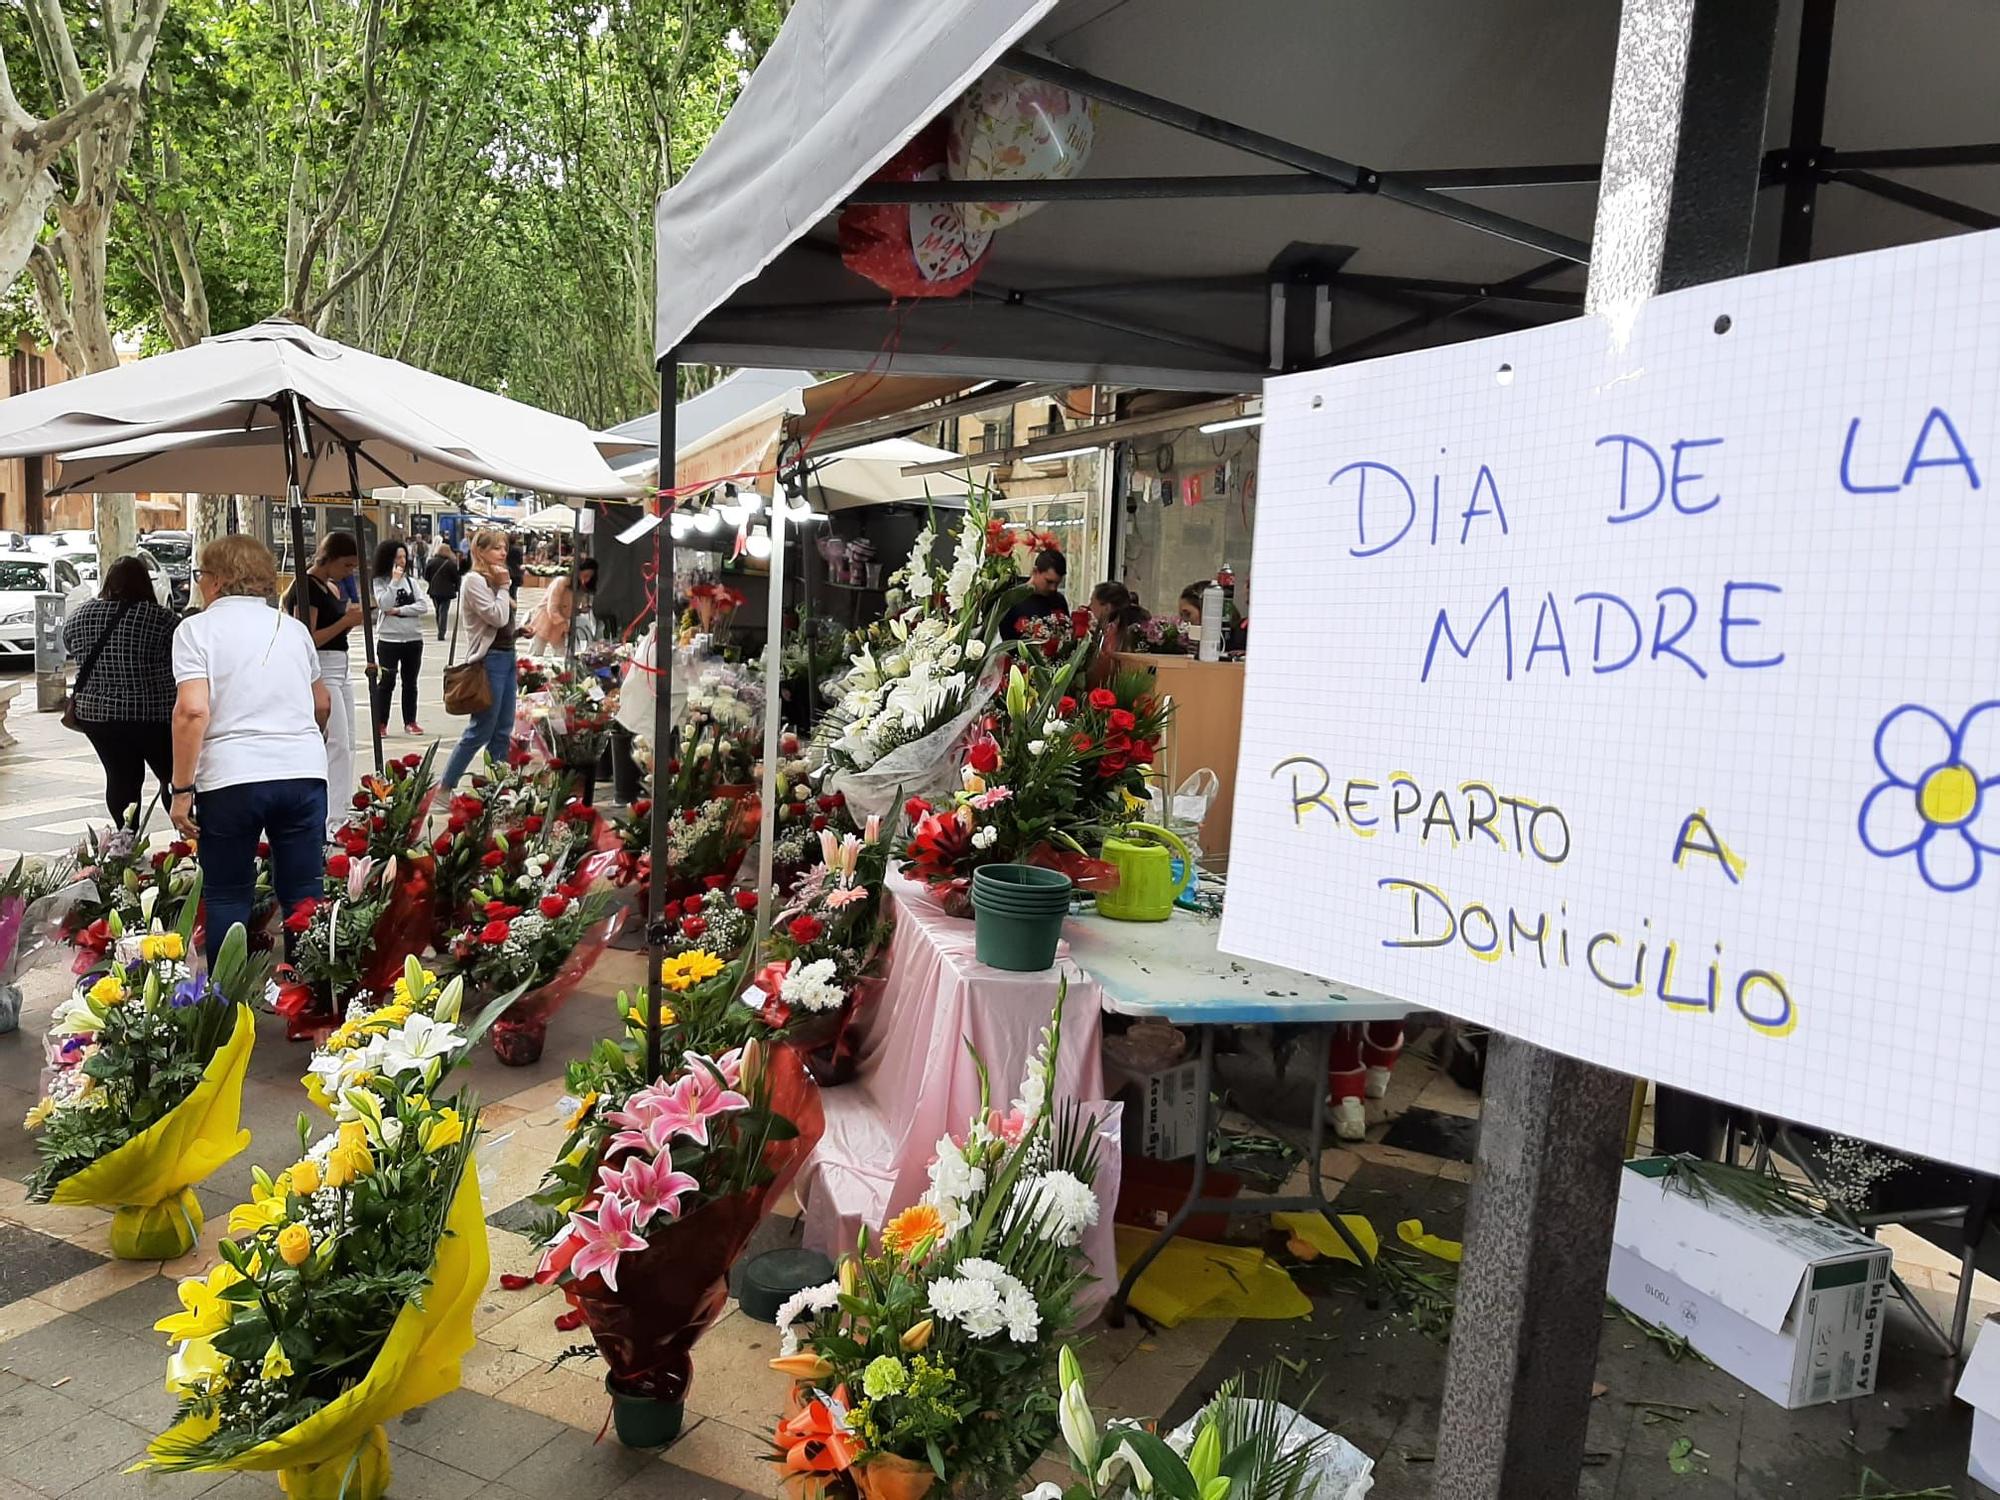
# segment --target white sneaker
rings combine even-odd
[[[1333,1110],[1333,1121],[1336,1138],[1344,1141],[1357,1142],[1365,1139],[1366,1131],[1365,1105],[1361,1099],[1349,1098],[1336,1101]]]
[[[1368,1067],[1364,1084],[1366,1098],[1376,1100],[1385,1098],[1388,1090],[1392,1070],[1385,1067]]]

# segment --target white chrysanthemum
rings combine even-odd
[[[1043,1236],[1064,1247],[1072,1247],[1080,1243],[1084,1231],[1098,1222],[1100,1207],[1093,1189],[1071,1173],[1059,1169],[1022,1182],[1016,1189],[1017,1209]]]
[[[807,964],[793,961],[780,986],[780,996],[786,1003],[809,1011],[820,1012],[837,1009],[846,1001],[845,991],[836,979],[837,965],[832,958],[823,958]]]
[[[1033,1343],[1040,1332],[1041,1314],[1035,1299],[1025,1286],[1016,1281],[1003,1294],[1001,1311],[1005,1319],[1008,1335],[1014,1343]]]
[[[837,1280],[797,1291],[781,1306],[774,1321],[781,1332],[781,1357],[790,1357],[799,1351],[799,1342],[794,1325],[810,1314],[814,1315],[831,1310],[838,1304],[840,1288]]]

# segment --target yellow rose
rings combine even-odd
[[[438,1152],[460,1142],[464,1134],[463,1123],[454,1108],[447,1107],[424,1127],[423,1145],[425,1152]]]
[[[184,957],[185,947],[182,939],[177,932],[148,934],[140,939],[140,957],[148,963],[163,960],[178,960]]]
[[[301,1196],[308,1196],[317,1191],[321,1184],[321,1173],[317,1164],[307,1157],[292,1166],[285,1175],[289,1178],[292,1191]]]
[[[95,982],[88,993],[89,999],[99,1005],[108,1007],[119,1005],[125,1000],[127,993],[121,980],[116,975],[107,975]]]
[[[311,1255],[313,1247],[311,1233],[303,1223],[293,1223],[285,1226],[278,1235],[277,1246],[280,1256],[288,1266],[296,1268],[304,1263]]]

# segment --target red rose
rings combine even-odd
[[[1132,731],[1136,726],[1136,717],[1131,711],[1120,708],[1111,711],[1108,717],[1108,726],[1114,731]]]
[[[367,808],[370,804],[370,799],[366,793],[356,792],[351,799],[351,806],[357,810]]]
[[[693,808],[688,808],[683,810],[682,817],[685,824],[691,825],[697,821],[698,815],[697,809]]]
[[[835,807],[844,807],[846,799],[843,793],[837,791],[831,794],[833,803]]]
[[[510,921],[522,913],[522,907],[502,902],[495,901],[487,903],[485,913],[489,921]]]
[[[823,795],[817,798],[817,806],[823,812],[830,812],[840,805],[839,799],[832,795]]]
[[[505,851],[498,849],[493,849],[485,852],[481,857],[481,865],[487,868],[496,868],[505,862],[506,858]]]
[[[182,840],[175,840],[170,843],[168,851],[174,858],[186,858],[194,853],[194,845]]]
[[[479,935],[479,942],[483,945],[496,945],[506,942],[511,930],[509,923],[504,920],[490,920],[482,928]]]
[[[708,924],[704,918],[694,915],[683,917],[680,924],[683,935],[690,940],[697,940],[706,932]]]
[[[1102,688],[1091,689],[1088,695],[1088,700],[1091,707],[1101,710],[1108,710],[1117,707],[1117,698],[1115,693],[1108,689]]]
[[[909,822],[913,823],[933,810],[930,803],[920,797],[912,797],[905,802],[904,809],[904,816]]]
[[[1097,763],[1098,774],[1102,777],[1109,778],[1123,772],[1130,763],[1128,755],[1122,752],[1104,755]]]
[[[432,845],[433,853],[440,858],[447,856],[450,852],[454,841],[451,833],[447,832],[439,835]]]
[[[1090,736],[1086,734],[1079,733],[1073,737],[1072,744],[1077,753],[1082,754],[1088,753],[1093,748],[1094,742]]]
[[[1094,622],[1090,611],[1086,608],[1079,608],[1071,612],[1070,619],[1071,627],[1075,635],[1080,637],[1088,633],[1092,628]]]
[[[652,799],[639,799],[631,804],[631,816],[636,820],[641,820],[649,817],[652,807]]]
[[[681,902],[669,898],[664,904],[662,910],[662,920],[670,921],[678,917],[682,911]]]
[[[1131,753],[1136,762],[1151,762],[1157,748],[1157,742],[1152,740],[1134,740],[1132,744]]]
[[[563,896],[552,894],[542,897],[538,904],[538,908],[543,916],[552,919],[561,917],[568,908],[569,902]]]
[[[420,766],[422,762],[422,754],[412,751],[401,759],[400,764],[408,769],[414,769]]]
[[[268,841],[260,841],[257,846],[257,856],[261,858],[269,858],[271,851],[271,847]]]
[[[337,837],[337,842],[351,855],[357,856],[366,853],[368,845],[368,836],[362,829],[351,827],[343,827]]]
[[[309,898],[298,903],[284,921],[284,926],[286,930],[295,934],[305,932],[310,925],[318,903]]]
[[[968,762],[975,771],[983,775],[996,771],[1000,763],[1000,754],[997,742],[991,739],[981,739],[973,743],[968,754]]]
[[[446,827],[447,835],[458,833],[468,826],[469,821],[464,814],[454,812],[448,819]]]
[[[1069,696],[1064,696],[1058,702],[1058,715],[1063,716],[1071,715],[1075,710],[1076,706],[1074,698]]]
[[[530,835],[541,831],[544,825],[543,816],[531,814],[523,820],[523,830]]]
[[[720,890],[726,882],[727,877],[721,874],[710,874],[703,877],[703,885],[708,890]]]
[[[1114,754],[1128,754],[1133,747],[1130,736],[1122,732],[1116,732],[1106,736],[1102,743],[1105,751]]]
[[[151,868],[157,871],[164,866],[168,857],[168,851],[161,850],[153,853],[150,860]]]
[[[329,856],[326,865],[326,874],[336,879],[344,879],[348,876],[351,866],[350,857],[343,852]]]
[[[734,899],[737,907],[740,911],[747,913],[754,912],[759,904],[759,899],[756,891],[746,890],[740,890],[735,893]]]
[[[677,759],[670,759],[667,769],[670,775],[677,775],[681,768],[681,762]]]
[[[815,832],[824,830],[830,825],[827,817],[823,815],[816,815],[811,821],[810,827]]]
[[[801,945],[810,945],[824,934],[824,924],[817,918],[809,914],[801,914],[792,921],[788,930],[793,941]]]

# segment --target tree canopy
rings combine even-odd
[[[0,82],[8,121],[41,151],[47,183],[28,179],[0,214],[37,214],[43,249],[6,290],[6,315],[73,355],[62,321],[84,328],[100,303],[104,327],[153,347],[181,345],[282,312],[334,337],[603,426],[654,406],[652,204],[712,135],[782,21],[785,0],[167,0],[138,67],[131,29],[158,5],[112,0],[36,0],[0,10]],[[107,159],[104,128],[115,123],[125,149],[105,230],[102,287],[92,287],[59,252],[69,204],[89,202]],[[68,37],[76,62],[71,70],[50,36]]]

